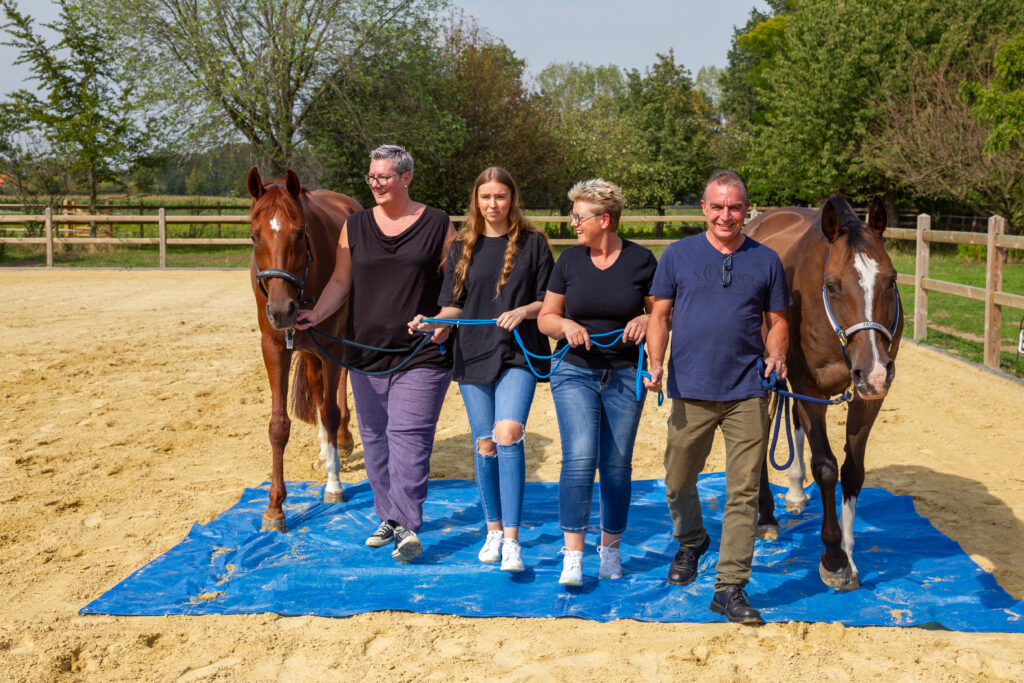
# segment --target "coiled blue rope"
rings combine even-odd
[[[763,358],[757,358],[757,370],[758,376],[764,388],[777,394],[779,398],[769,451],[769,461],[776,470],[785,470],[791,465],[795,454],[795,449],[792,434],[792,426],[790,404],[790,398],[824,405],[838,405],[852,399],[852,389],[833,399],[822,399],[791,392],[786,389],[786,381],[780,378],[774,369],[768,378],[764,377],[765,364]],[[778,439],[783,413],[785,413],[785,426],[789,451],[789,457],[785,464],[780,466],[775,459],[775,451]]]
[[[535,354],[527,349],[517,329],[513,329],[512,333],[526,360],[527,365],[532,374],[539,379],[548,379],[554,374],[571,347],[567,344],[554,354],[546,355]],[[493,325],[497,323],[497,319],[426,318],[420,322],[442,324],[457,326],[464,325]],[[594,345],[604,348],[613,347],[624,333],[624,328],[612,331],[589,335],[591,341]],[[637,401],[641,401],[643,397],[643,378],[651,379],[651,375],[643,369],[644,355],[644,345],[642,341],[639,345],[639,353],[635,386],[635,393]],[[531,358],[538,360],[554,360],[553,368],[546,374],[539,373],[533,365]],[[662,406],[664,398],[663,392],[658,391],[658,405]],[[596,339],[612,336],[610,342],[601,342]]]

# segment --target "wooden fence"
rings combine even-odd
[[[1002,306],[1024,310],[1024,295],[1002,291],[1003,267],[1008,249],[1024,250],[1024,236],[1006,236],[1006,220],[998,216],[989,217],[987,232],[932,231],[930,215],[919,214],[916,229],[892,228],[886,230],[885,238],[913,241],[917,244],[914,275],[898,274],[898,284],[914,286],[916,295],[913,316],[915,341],[927,338],[928,292],[934,291],[984,302],[984,364],[993,368],[999,368],[999,347]],[[248,238],[222,238],[168,237],[168,224],[250,224],[248,215],[191,216],[181,215],[168,216],[162,207],[156,216],[134,215],[60,215],[47,209],[43,215],[0,215],[0,226],[10,224],[43,223],[44,237],[0,237],[0,244],[45,244],[46,268],[53,268],[54,244],[157,244],[159,248],[159,268],[166,268],[166,251],[168,246],[185,244],[198,245],[249,245]],[[929,272],[930,243],[967,244],[987,247],[986,286],[982,288],[932,279]],[[56,225],[71,225],[91,223],[106,224],[158,225],[158,237],[59,237]],[[620,223],[698,223],[702,218],[692,215],[621,216]],[[568,216],[530,216],[535,223],[567,223]],[[666,246],[674,240],[639,240],[646,246]],[[575,245],[576,239],[552,239],[552,243],[558,245]],[[453,223],[463,223],[466,216],[452,216]]]

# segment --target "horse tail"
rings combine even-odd
[[[315,404],[307,377],[307,364],[303,354],[298,354],[298,360],[295,366],[291,396],[291,412],[298,419],[311,424],[316,424],[317,418]]]

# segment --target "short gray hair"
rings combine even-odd
[[[718,184],[739,187],[743,192],[745,202],[749,200],[746,185],[744,180],[738,172],[728,169],[717,171],[711,175],[706,184],[702,198],[706,200],[707,190],[713,184]]]
[[[568,193],[568,197],[572,202],[583,201],[597,208],[600,213],[606,213],[610,215],[612,229],[616,231],[625,202],[625,198],[620,188],[616,185],[601,178],[577,182]]]
[[[412,156],[403,148],[399,146],[386,144],[374,149],[370,154],[371,161],[376,160],[386,160],[390,161],[394,171],[399,174],[409,173],[413,173],[414,163]]]

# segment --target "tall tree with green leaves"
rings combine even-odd
[[[905,96],[910,90],[913,65],[922,60],[933,67],[944,59],[955,65],[964,62],[990,39],[1017,29],[1024,16],[1021,0],[979,0],[969,3],[949,3],[942,0],[923,0],[911,3],[904,0],[790,0],[783,15],[782,48],[765,74],[765,121],[755,138],[750,166],[754,180],[773,201],[816,202],[830,193],[842,193],[858,201],[883,192],[891,214],[895,209],[895,195],[910,192],[889,169],[876,165],[864,150],[885,119],[884,98]]]
[[[672,50],[666,54],[657,54],[657,61],[642,74],[636,70],[629,71],[627,79],[628,87],[622,109],[637,137],[634,147],[624,157],[621,185],[634,206],[652,207],[661,216],[667,205],[700,193],[713,165],[713,146],[717,131],[717,116],[708,97],[695,88],[689,70],[676,62]],[[660,223],[656,231],[660,237],[661,227]]]
[[[994,73],[987,85],[975,80],[965,80],[961,87],[961,96],[966,103],[971,106],[976,116],[992,125],[992,129],[986,140],[985,152],[996,154],[1020,148],[1024,138],[1024,30],[999,46],[993,60]]]
[[[326,182],[369,202],[372,198],[361,179],[368,163],[368,152],[380,144],[395,143],[407,148],[416,160],[414,197],[454,213],[466,207],[472,181],[486,166],[501,165],[515,176],[525,203],[547,203],[561,163],[553,128],[544,105],[524,84],[524,63],[506,46],[471,21],[455,13],[436,32],[421,33],[419,38],[409,35],[360,56],[353,71],[357,78],[346,77],[334,83],[309,120],[307,134],[317,157],[323,161]]]
[[[445,0],[80,0],[123,38],[124,61],[145,94],[147,104],[165,114],[164,125],[175,132],[174,138],[194,152],[244,138],[273,175],[292,167],[311,172],[304,146],[307,119],[332,84],[351,76],[354,59],[371,44],[381,45],[421,29],[423,24]]]
[[[60,35],[59,40],[51,45],[38,33],[32,19],[19,8],[15,0],[0,0],[5,20],[3,28],[7,35],[5,44],[16,48],[20,53],[15,63],[28,65],[32,79],[37,83],[40,94],[24,89],[10,93],[2,104],[5,119],[13,129],[45,142],[45,148],[21,149],[36,157],[31,163],[55,162],[64,168],[68,176],[81,178],[88,191],[90,213],[96,213],[99,182],[117,179],[141,150],[145,138],[139,128],[132,90],[124,87],[111,66],[110,43],[101,27],[70,0],[59,0],[60,14],[55,22],[43,25]]]

